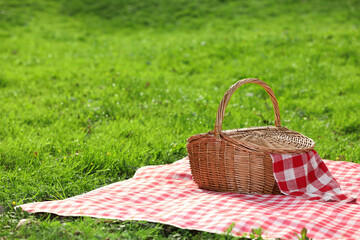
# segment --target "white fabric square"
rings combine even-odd
[[[286,180],[292,180],[296,179],[296,177],[294,173],[294,169],[287,169],[283,171],[285,172],[284,173]]]

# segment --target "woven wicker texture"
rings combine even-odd
[[[258,79],[253,78],[249,78],[238,81],[225,92],[224,96],[219,105],[216,117],[215,130],[207,133],[195,135],[189,138],[187,146],[191,169],[194,181],[198,184],[200,188],[217,191],[221,191],[238,192],[248,194],[281,194],[273,175],[272,162],[269,153],[277,153],[281,154],[288,153],[301,153],[311,151],[314,147],[314,141],[304,135],[281,126],[280,113],[277,100],[273,91],[266,83]],[[275,116],[275,126],[257,127],[222,131],[222,124],[226,108],[233,93],[241,86],[248,83],[254,83],[263,87],[268,94],[272,102]]]

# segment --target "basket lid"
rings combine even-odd
[[[220,137],[232,142],[234,145],[239,145],[253,151],[261,152],[276,153],[300,153],[307,152],[313,149],[315,145],[315,143],[312,139],[301,134],[297,132],[284,127],[267,126],[265,127],[256,127],[240,129],[228,130],[223,131],[220,133]]]

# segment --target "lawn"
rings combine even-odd
[[[88,218],[60,218],[45,214],[32,216],[14,210],[13,206],[29,202],[62,199],[81,194],[105,185],[130,178],[139,167],[171,163],[187,155],[186,139],[192,135],[213,130],[217,107],[226,89],[238,80],[247,77],[256,77],[266,81],[274,90],[279,102],[283,126],[300,132],[316,141],[316,149],[322,158],[360,163],[360,2],[355,0],[333,1],[318,0],[310,1],[281,0],[277,1],[183,0],[173,1],[107,0],[59,1],[37,0],[0,0],[0,213],[0,238],[67,239],[144,239],[151,235],[155,238],[190,239],[227,238],[220,235],[179,229],[165,225],[143,222],[127,222],[99,220]],[[253,84],[241,87],[233,97],[227,109],[223,129],[268,125],[274,122],[270,99],[262,88]],[[37,222],[16,230],[16,225],[22,218],[30,218]]]

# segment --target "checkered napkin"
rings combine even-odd
[[[303,227],[307,228],[309,237],[316,239],[360,239],[360,205],[341,202],[327,202],[313,201],[282,195],[246,195],[235,193],[216,192],[199,189],[192,179],[188,159],[186,158],[169,165],[144,167],[138,170],[133,178],[125,181],[115,183],[72,198],[56,201],[32,203],[19,206],[24,210],[31,213],[40,212],[47,212],[65,216],[87,216],[99,218],[127,220],[143,220],[167,224],[186,229],[193,229],[216,233],[223,233],[234,222],[232,234],[239,236],[256,228],[262,228],[264,232],[263,237],[268,238],[297,239],[294,233],[299,233]],[[324,160],[326,164],[345,192],[355,196],[360,196],[360,164]]]
[[[270,154],[272,158],[274,176],[282,193],[288,195],[310,200],[331,201],[335,201],[356,202],[356,197],[349,197],[344,194],[339,185],[330,172],[321,158],[315,150],[309,151],[311,152],[300,154]]]

